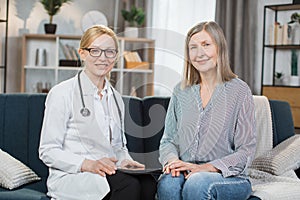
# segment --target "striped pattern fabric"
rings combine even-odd
[[[0,186],[11,190],[23,185],[31,182],[40,180],[41,178],[37,176],[37,174],[24,164],[20,161],[13,157],[9,154],[7,152],[3,151],[0,148],[0,161],[1,159],[0,166]]]
[[[163,166],[171,159],[176,158],[186,161],[196,163],[202,163],[209,162],[222,171],[223,177],[234,176],[247,176],[247,168],[251,163],[254,157],[256,145],[255,112],[253,98],[252,94],[247,84],[238,78],[221,84],[216,87],[212,96],[206,107],[203,109],[200,93],[200,84],[182,90],[179,83],[175,88],[169,105],[165,123],[165,129],[160,146],[160,161]]]
[[[299,168],[300,164],[300,135],[294,135],[281,143],[275,147],[271,150],[267,151],[262,155],[254,159],[253,164],[252,162],[251,168],[270,173],[271,174],[277,175],[279,176],[290,170],[295,170]]]

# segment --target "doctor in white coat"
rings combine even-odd
[[[135,176],[122,173],[116,169],[120,167],[131,167],[144,168],[144,165],[133,160],[130,156],[126,147],[126,139],[123,131],[124,105],[120,94],[111,86],[107,77],[115,64],[118,56],[118,41],[114,32],[110,29],[104,26],[93,26],[85,31],[80,42],[79,54],[84,66],[83,70],[74,77],[59,84],[52,88],[47,97],[45,105],[45,110],[40,142],[39,153],[40,158],[49,168],[49,176],[47,182],[48,194],[52,199],[67,200],[132,199],[153,199],[155,194],[156,184],[154,179],[150,176]]]

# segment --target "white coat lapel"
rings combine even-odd
[[[74,108],[75,118],[80,138],[82,144],[91,155],[97,159],[104,157],[109,157],[114,156],[109,142],[105,137],[100,128],[95,117],[94,100],[94,85],[83,71],[80,75],[81,84],[82,88],[82,92],[85,105],[90,111],[90,116],[85,117],[78,111],[82,108],[82,104],[79,89],[79,84],[76,84],[74,96]]]

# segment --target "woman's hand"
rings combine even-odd
[[[82,164],[81,169],[82,172],[89,172],[93,173],[98,174],[104,177],[106,174],[110,175],[115,174],[117,169],[116,165],[117,159],[113,157],[108,158],[106,157],[103,158],[98,160],[91,160],[85,159]]]
[[[131,160],[127,159],[126,159],[122,161],[120,166],[121,168],[134,169],[145,169],[145,165],[142,164],[136,161]]]
[[[180,175],[180,171],[176,171],[175,169],[171,169],[170,166],[174,163],[178,161],[180,161],[180,160],[176,158],[176,159],[169,160],[167,164],[163,167],[163,171],[166,175],[167,174],[171,173],[173,177],[176,177]]]
[[[197,164],[186,162],[180,160],[177,160],[173,161],[167,165],[166,165],[171,172],[172,174],[172,176],[179,176],[181,171],[182,172],[183,172],[186,179],[187,179],[193,174],[197,172],[220,172],[220,170],[216,168],[211,164],[209,163],[201,164]]]

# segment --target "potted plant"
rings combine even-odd
[[[283,83],[283,75],[285,75],[281,72],[275,72],[274,76],[275,78],[275,85],[282,85]]]
[[[300,44],[300,14],[296,12],[291,15],[291,22],[290,20],[289,24],[293,24],[292,31],[291,30],[292,34],[292,44]]]
[[[124,20],[128,22],[129,26],[127,27],[125,27],[125,37],[138,37],[138,28],[136,27],[143,25],[143,24],[145,20],[145,14],[143,9],[142,8],[138,8],[133,5],[129,11],[127,10],[121,10],[122,18],[123,16]]]
[[[62,5],[68,2],[73,1],[71,0],[40,0],[40,2],[44,7],[44,8],[47,12],[50,18],[49,19],[49,23],[45,24],[45,32],[50,34],[54,34],[56,31],[56,27],[57,25],[52,23],[53,21],[53,16],[58,13]]]

